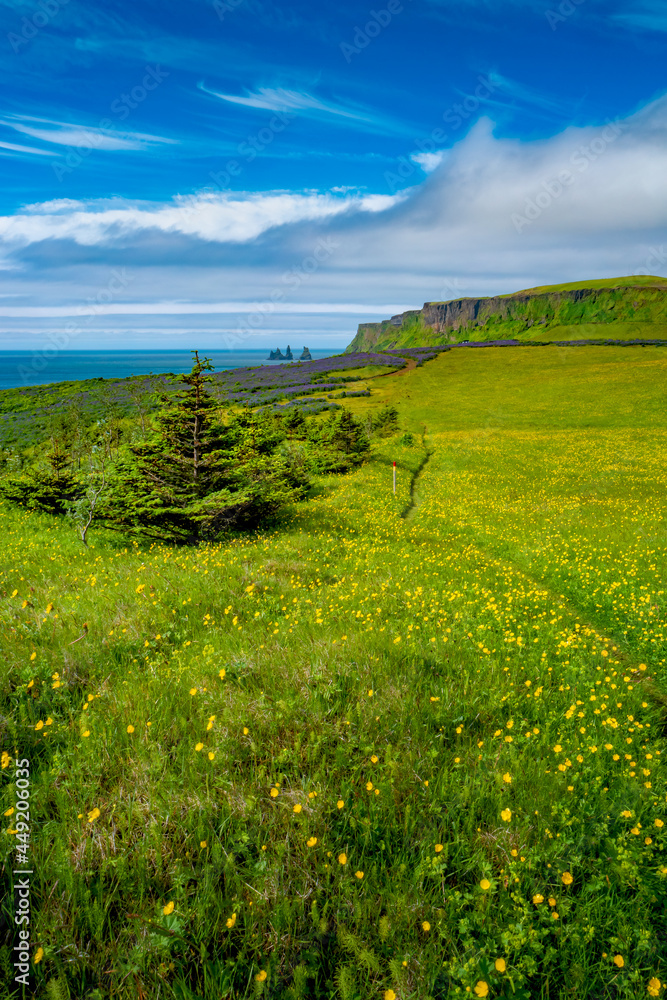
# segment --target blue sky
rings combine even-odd
[[[360,322],[436,299],[504,292],[547,282],[635,273],[667,274],[667,102],[664,75],[667,11],[659,0],[543,0],[397,0],[329,5],[264,3],[260,0],[134,1],[0,0],[2,100],[0,115],[0,347],[40,346],[49,332],[68,347],[251,347],[285,342],[343,346]]]

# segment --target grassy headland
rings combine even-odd
[[[495,297],[464,298],[443,302],[426,302],[421,310],[413,310],[379,323],[360,323],[357,334],[347,351],[384,350],[390,348],[448,344],[466,340],[615,339],[665,339],[667,335],[667,279],[651,276],[631,276],[623,278],[594,280],[534,288]]]

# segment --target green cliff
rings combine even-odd
[[[457,299],[445,302],[426,302],[421,310],[412,310],[378,323],[362,323],[346,352],[376,350],[394,347],[415,347],[474,340],[520,339],[533,340],[615,339],[667,339],[667,278],[642,275],[538,287],[500,296]]]

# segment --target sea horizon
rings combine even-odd
[[[182,374],[192,369],[192,351],[183,349],[151,350],[121,349],[117,350],[65,350],[54,352],[53,358],[46,358],[44,352],[9,350],[0,350],[0,390],[98,378],[113,379],[142,375],[167,373]],[[296,363],[304,347],[293,351],[293,361],[268,359],[269,352],[276,348],[247,349],[243,350],[199,349],[200,357],[209,357],[216,370]],[[317,360],[343,353],[344,348],[310,348],[312,360]]]

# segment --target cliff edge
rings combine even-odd
[[[346,353],[404,347],[425,346],[469,340],[526,339],[623,339],[632,337],[667,338],[667,278],[643,275],[539,287],[499,296],[456,299],[444,302],[426,302],[421,310],[411,310],[381,322],[360,324],[356,336],[346,349]]]

